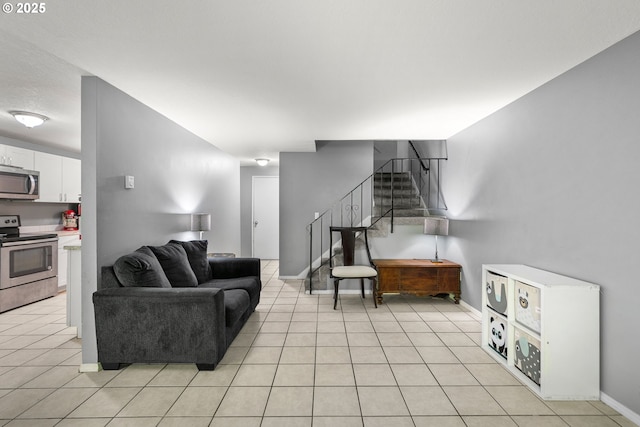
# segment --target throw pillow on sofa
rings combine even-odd
[[[171,288],[171,284],[158,260],[153,253],[148,247],[144,246],[131,253],[120,257],[114,264],[114,273],[122,285],[126,287],[154,287]]]
[[[208,240],[180,241],[172,240],[168,243],[181,245],[185,251],[190,265],[196,277],[199,284],[209,280],[211,276],[211,269],[207,256]]]
[[[198,281],[191,267],[186,253],[184,249],[180,244],[168,243],[163,246],[150,246],[149,248],[154,254],[158,260],[172,287],[197,287]]]

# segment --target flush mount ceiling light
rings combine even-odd
[[[259,166],[266,166],[270,161],[270,159],[262,158],[257,158],[255,160]]]
[[[33,128],[42,125],[48,118],[46,116],[34,113],[21,111],[9,111],[10,114],[13,115],[16,120],[28,128]]]

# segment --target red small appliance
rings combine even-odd
[[[78,230],[78,217],[75,212],[76,211],[71,210],[67,210],[62,213],[63,228],[67,231]]]

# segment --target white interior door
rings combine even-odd
[[[253,176],[253,208],[252,237],[253,245],[252,252],[254,257],[265,259],[279,259],[279,177],[275,176]]]

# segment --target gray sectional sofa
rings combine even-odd
[[[98,360],[104,369],[119,369],[121,364],[138,363],[195,363],[200,370],[213,370],[260,301],[260,260],[253,258],[207,258],[207,240],[184,242],[173,240],[163,246],[144,246],[129,254],[122,256],[111,266],[102,267],[100,289],[93,294],[98,354]]]

